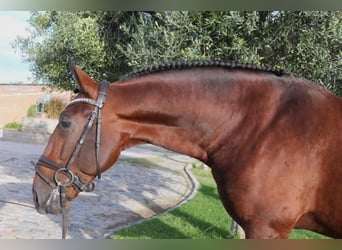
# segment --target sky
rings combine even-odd
[[[11,43],[13,43],[17,36],[25,36],[29,33],[25,30],[28,25],[27,21],[31,14],[27,11],[0,11],[0,83],[32,83],[32,75],[29,69],[29,64],[23,63],[19,52],[12,48]]]

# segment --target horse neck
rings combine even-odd
[[[178,84],[171,86],[171,82],[150,81],[148,82],[132,80],[126,83],[120,84],[114,84],[111,91],[114,95],[108,99],[113,100],[111,110],[114,110],[116,117],[114,126],[119,129],[122,135],[121,150],[142,143],[149,143],[169,149],[201,160],[206,161],[207,155],[200,142],[204,135],[205,131],[197,127],[196,122],[199,118],[198,114],[188,107],[192,97],[187,96],[188,88],[179,88]]]
[[[205,81],[199,77],[190,76],[160,77],[156,76],[150,77],[134,78],[124,83],[113,85],[112,109],[117,115],[116,126],[124,134],[122,143],[123,149],[139,143],[151,143],[198,159],[204,162],[208,161],[208,153],[215,143],[220,145],[220,140],[236,129],[244,118],[248,109],[243,100],[238,100],[241,95],[249,92],[241,84],[225,82],[221,83]]]

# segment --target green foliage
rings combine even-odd
[[[22,124],[17,122],[12,122],[5,124],[4,128],[10,129],[21,130],[22,128]]]
[[[44,107],[44,111],[47,115],[47,118],[55,119],[59,118],[60,114],[63,112],[65,105],[63,102],[57,99],[52,99],[52,100],[45,104]]]
[[[248,47],[244,38],[239,36],[239,27],[241,34],[252,32],[256,28],[249,22],[253,23],[256,15],[251,13],[250,18],[243,18],[240,12],[162,12],[148,17],[141,15],[138,21],[141,25],[135,31],[131,26],[133,24],[122,24],[122,31],[131,36],[131,42],[126,46],[117,46],[130,60],[128,63],[135,68],[143,65],[179,59],[192,59],[196,60],[205,59],[219,59],[243,62],[258,63],[258,58],[253,51],[254,47]]]
[[[27,113],[27,117],[35,117],[36,112],[37,108],[38,107],[34,104],[35,105],[31,105],[28,110]]]
[[[117,46],[129,59],[128,64],[134,68],[153,63],[183,58],[188,59],[218,59],[267,65],[272,65],[286,70],[298,76],[303,77],[324,85],[331,90],[341,94],[342,68],[342,12],[231,12],[162,12],[148,18],[141,15],[136,23],[140,23],[139,27],[134,29],[134,23],[122,24],[122,31],[131,37],[130,44]]]
[[[54,11],[50,12],[33,12],[30,20],[31,28],[31,33],[30,37],[18,37],[16,40],[16,47],[23,52],[23,59],[31,64],[31,70],[34,74],[35,78],[49,84],[50,83],[59,88],[68,89],[74,89],[74,84],[66,62],[68,56],[73,57],[80,67],[85,68],[90,75],[96,78],[102,78],[101,71],[101,67],[104,63],[105,52],[103,48],[103,44],[98,38],[98,28],[95,20],[91,13],[85,12],[79,12]]]
[[[22,53],[25,60],[31,63],[32,70],[37,78],[62,88],[69,89],[73,88],[71,77],[65,63],[67,56],[73,57],[77,63],[94,77],[99,80],[106,79],[114,82],[120,75],[130,70],[151,64],[173,60],[188,59],[218,59],[267,65],[272,65],[286,70],[298,76],[308,78],[341,95],[342,69],[342,12],[320,11],[230,11],[226,12],[220,11],[193,12],[181,11],[151,12],[69,12],[53,11],[51,12],[33,12],[31,18],[31,36],[27,38],[18,38],[15,45]]]

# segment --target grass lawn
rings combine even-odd
[[[136,225],[120,230],[113,235],[111,239],[226,239],[230,228],[231,219],[227,214],[217,195],[216,185],[209,171],[204,170],[201,168],[191,168],[192,172],[200,184],[198,192],[194,199],[179,207],[160,216]],[[327,238],[318,234],[303,230],[294,230],[289,238],[314,239]]]

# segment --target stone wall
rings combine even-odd
[[[49,139],[50,135],[46,134],[30,133],[15,130],[7,129],[1,129],[2,131],[2,136],[0,135],[1,140],[15,142],[23,143],[36,144],[47,144],[47,143]]]
[[[55,128],[58,122],[59,121],[54,119],[40,118],[36,118],[26,117],[22,119],[22,130],[23,132],[32,133],[51,134]]]
[[[48,141],[52,133],[58,122],[58,120],[42,118],[23,118],[22,122],[23,126],[21,131],[10,129],[0,129],[0,139],[6,141],[7,141],[36,144],[47,144]]]

